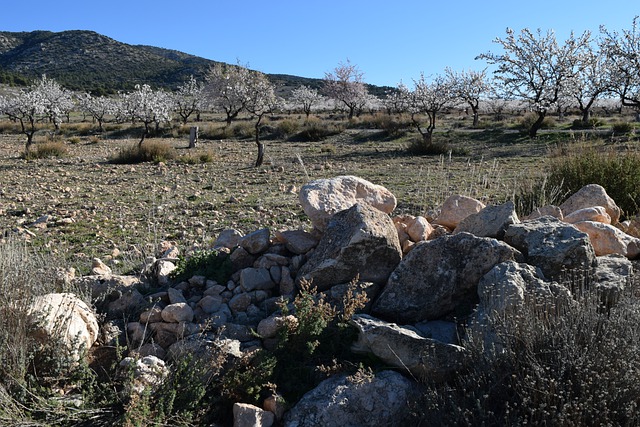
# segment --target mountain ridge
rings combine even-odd
[[[104,94],[131,90],[138,84],[148,84],[156,88],[175,89],[192,75],[198,80],[203,81],[210,67],[221,62],[200,57],[176,50],[146,45],[133,45],[124,43],[90,30],[69,30],[58,32],[43,30],[36,30],[28,32],[12,32],[0,31],[0,83],[21,84],[45,74],[69,89]],[[302,84],[315,88],[321,88],[322,79],[301,77],[285,74],[267,74],[268,78],[277,86],[279,94],[286,94]],[[367,85],[371,93],[381,96],[387,88]]]

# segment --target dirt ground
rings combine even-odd
[[[398,198],[397,213],[424,214],[433,210],[448,196],[455,193],[470,195],[489,203],[504,200],[524,180],[540,174],[546,153],[545,144],[528,142],[502,143],[488,136],[458,143],[464,155],[420,156],[408,154],[406,140],[390,140],[380,137],[380,131],[351,129],[321,142],[293,142],[278,140],[266,140],[265,164],[259,168],[252,168],[256,150],[252,140],[201,140],[196,149],[188,149],[188,139],[162,139],[173,144],[179,157],[202,153],[210,153],[214,159],[211,163],[191,164],[175,160],[160,164],[146,163],[131,165],[110,164],[108,160],[122,148],[137,143],[135,139],[98,139],[82,138],[74,143],[66,142],[70,152],[64,158],[27,161],[20,158],[24,143],[22,135],[0,134],[0,228],[5,236],[19,235],[62,256],[68,263],[81,271],[89,267],[91,258],[96,256],[110,261],[116,270],[128,268],[140,258],[153,253],[153,245],[165,239],[174,240],[186,249],[195,245],[206,246],[225,228],[233,227],[245,233],[264,227],[279,229],[309,228],[310,224],[298,201],[298,192],[301,186],[314,179],[345,175],[356,175],[389,188]]]

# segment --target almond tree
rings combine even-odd
[[[174,94],[174,107],[176,112],[179,116],[183,124],[186,124],[191,115],[202,110],[203,96],[203,87],[192,74],[187,82],[179,86],[177,91]]]
[[[260,135],[260,126],[263,116],[271,112],[275,109],[278,100],[275,94],[275,90],[273,85],[263,73],[253,71],[249,73],[247,79],[244,83],[247,97],[244,105],[247,112],[255,117],[256,121],[254,126],[255,130],[255,140],[258,150],[257,158],[255,163],[255,167],[261,166],[263,162],[265,148],[259,137]]]
[[[424,73],[421,73],[420,79],[414,81],[414,88],[410,92],[406,87],[398,86],[398,91],[404,91],[412,123],[421,135],[422,139],[422,148],[426,150],[430,149],[433,143],[432,136],[436,126],[436,119],[439,112],[453,101],[455,97],[452,82],[444,76],[440,75],[436,75],[429,82],[425,78]],[[426,127],[422,122],[422,118],[426,115],[427,119]]]
[[[75,105],[73,100],[71,91],[64,88],[58,83],[55,80],[47,78],[46,75],[42,75],[41,79],[37,82],[35,90],[41,94],[45,109],[45,113],[49,119],[54,125],[56,131],[59,131],[62,117],[67,115],[72,110]]]
[[[407,112],[409,107],[409,99],[407,95],[409,91],[408,87],[402,82],[400,82],[395,89],[390,90],[386,93],[386,97],[382,101],[385,109],[389,115],[394,114],[401,114]]]
[[[559,45],[553,31],[548,31],[544,33],[539,29],[535,33],[527,29],[523,29],[518,36],[512,29],[507,28],[507,38],[497,38],[493,41],[501,45],[504,52],[501,54],[487,53],[479,55],[476,59],[485,59],[488,63],[497,65],[498,69],[494,73],[497,81],[504,87],[504,91],[511,97],[527,101],[532,109],[537,113],[537,118],[528,131],[529,137],[535,137],[542,125],[548,111],[557,104],[564,88],[576,74],[583,61],[582,53],[590,38],[590,33],[586,32],[577,37],[572,33],[563,45]]]
[[[294,105],[301,106],[303,111],[308,119],[313,108],[315,106],[323,101],[324,97],[315,89],[302,85],[292,91],[291,96],[291,100]]]
[[[473,117],[473,127],[477,127],[479,119],[479,107],[480,99],[488,93],[490,89],[486,76],[486,70],[478,71],[471,70],[467,71],[456,72],[449,68],[445,70],[448,79],[452,85],[453,96],[463,102],[469,105],[472,111]]]
[[[27,153],[33,144],[33,138],[36,131],[36,123],[46,117],[46,108],[45,99],[41,91],[39,90],[37,85],[32,85],[25,89],[13,95],[0,97],[0,112],[6,115],[11,119],[20,123],[22,133],[26,135],[27,139],[25,147]]]
[[[226,125],[229,126],[232,122],[245,107],[248,101],[247,88],[247,82],[250,78],[250,72],[247,67],[239,65],[216,64],[210,70],[206,78],[205,95],[210,101],[213,107],[221,109],[226,113]]]
[[[103,96],[95,97],[88,93],[83,93],[78,98],[78,104],[83,110],[91,115],[94,120],[98,122],[98,128],[99,132],[104,132],[103,124],[105,120],[105,116],[116,113],[116,102],[111,98]]]
[[[136,85],[134,91],[129,93],[120,94],[120,115],[129,115],[134,120],[138,120],[142,122],[144,126],[144,130],[138,145],[141,146],[145,139],[150,134],[150,125],[155,123],[156,132],[159,128],[160,123],[171,121],[171,113],[173,109],[173,104],[172,97],[166,92],[162,90],[153,90],[148,84],[143,85]]]
[[[590,42],[583,46],[583,50],[581,54],[582,58],[578,67],[578,72],[568,80],[564,91],[568,97],[573,99],[577,104],[582,116],[581,120],[583,125],[587,125],[591,116],[591,109],[599,98],[603,95],[612,91],[612,72],[611,63],[605,54],[604,50]]]
[[[323,91],[328,97],[345,106],[348,112],[348,119],[351,120],[356,112],[360,109],[364,108],[368,100],[367,96],[368,92],[363,81],[363,74],[356,65],[352,64],[348,59],[346,63],[340,63],[333,71],[325,74]]]
[[[604,27],[600,28],[602,36],[600,47],[605,54],[611,68],[612,84],[612,90],[619,95],[623,106],[628,106],[640,111],[640,36],[639,17],[637,16],[633,19],[631,29],[622,31],[622,33],[615,32],[610,32]]]

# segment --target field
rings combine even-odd
[[[208,244],[225,228],[232,227],[246,233],[265,226],[274,229],[308,228],[310,224],[298,202],[298,189],[310,180],[341,175],[355,175],[385,186],[399,199],[396,213],[429,214],[449,195],[459,193],[476,197],[488,203],[504,201],[525,183],[542,174],[548,154],[558,146],[558,133],[544,134],[534,142],[513,129],[452,130],[437,134],[435,138],[447,144],[454,153],[428,156],[411,154],[407,148],[415,137],[411,133],[392,138],[383,130],[370,128],[364,118],[361,124],[344,130],[319,142],[296,142],[283,138],[264,138],[267,147],[264,166],[254,169],[255,145],[250,136],[209,140],[204,132],[196,149],[188,149],[188,128],[176,126],[166,137],[146,139],[145,144],[170,144],[178,157],[172,160],[134,164],[116,164],[109,162],[124,148],[137,144],[139,129],[130,125],[113,125],[103,135],[85,135],[91,123],[63,123],[61,133],[53,138],[68,149],[64,157],[28,160],[22,158],[24,136],[18,133],[7,122],[0,137],[0,228],[6,233],[12,230],[64,256],[70,264],[81,270],[94,256],[109,260],[116,248],[124,268],[131,266],[126,261],[145,252],[146,246],[166,239],[178,241],[182,247]],[[53,139],[45,129],[36,135],[36,141],[45,142]],[[573,133],[563,132],[562,140],[581,138]],[[302,122],[303,118],[294,115],[290,120]],[[201,122],[201,130],[213,125]],[[239,124],[251,128],[251,121]]]
[[[571,131],[572,117],[556,122],[535,139],[529,139],[518,124],[521,116],[498,122],[486,117],[482,127],[470,129],[468,119],[456,113],[444,117],[431,154],[415,152],[415,142],[420,137],[411,130],[389,125],[389,117],[381,114],[360,117],[350,121],[328,115],[305,124],[304,117],[293,115],[268,119],[261,139],[266,145],[265,163],[254,168],[256,152],[251,118],[243,118],[226,129],[220,116],[198,124],[202,136],[196,148],[188,148],[189,125],[172,124],[146,139],[141,146],[157,150],[152,162],[123,162],[139,141],[140,126],[108,123],[102,134],[78,115],[54,134],[49,126],[41,125],[31,157],[24,156],[24,138],[13,123],[0,120],[0,242],[5,250],[0,253],[1,311],[12,306],[22,293],[40,295],[55,286],[51,267],[74,267],[78,274],[88,274],[93,257],[99,257],[117,273],[135,274],[163,240],[175,241],[183,254],[195,248],[209,248],[221,230],[232,227],[246,234],[263,227],[276,230],[312,227],[297,198],[301,186],[314,179],[353,174],[388,188],[399,199],[395,214],[434,216],[442,202],[453,193],[471,196],[492,204],[514,199],[520,214],[526,214],[531,203],[560,202],[540,189],[540,183],[561,165],[570,165],[575,153],[586,153],[592,172],[598,172],[604,186],[635,194],[639,174],[638,137],[629,118],[612,117],[596,130]],[[432,414],[449,414],[450,420],[493,420],[491,413],[475,413],[481,401],[509,402],[515,391],[534,403],[518,409],[526,420],[548,419],[548,413],[536,413],[564,398],[565,389],[539,396],[531,387],[530,371],[540,374],[540,389],[547,389],[546,381],[555,381],[555,372],[548,371],[546,354],[558,355],[558,369],[575,372],[575,384],[596,385],[597,402],[562,409],[566,420],[583,420],[605,407],[626,408],[629,398],[634,401],[638,382],[633,370],[617,366],[633,366],[637,359],[637,277],[629,287],[630,302],[609,318],[589,305],[559,322],[562,327],[551,330],[525,313],[517,325],[528,348],[513,348],[496,364],[492,359],[456,379],[460,387],[427,389],[413,416],[421,422],[432,419]],[[79,377],[52,379],[51,383],[74,384],[86,395],[84,408],[62,414],[44,398],[20,410],[23,383],[47,397],[40,378],[28,374],[32,355],[20,317],[2,316],[0,338],[8,343],[0,353],[2,360],[12,360],[14,347],[22,352],[6,368],[8,381],[0,385],[2,407],[0,419],[60,419],[63,426],[94,415],[110,419],[124,414],[130,425],[147,425],[150,408],[160,408],[155,416],[171,425],[189,425],[207,410],[162,400],[175,394],[171,384],[151,398],[121,402],[107,380],[106,387],[91,389],[95,371],[77,369]],[[224,390],[226,400],[248,391],[258,379],[252,364],[235,366],[221,382],[190,403],[209,402]],[[588,354],[571,337],[583,337],[585,330],[603,330],[603,321],[612,333]],[[178,390],[204,393],[205,388],[175,367]],[[611,173],[609,159],[629,159],[630,169]],[[501,389],[505,363],[513,370],[511,389]],[[223,419],[230,406],[223,398],[211,411]],[[33,154],[46,148],[60,156],[38,158]],[[310,126],[323,136],[319,141],[309,141]],[[521,358],[536,352],[542,353],[544,361]],[[622,136],[615,126],[624,119],[627,131]],[[255,369],[268,369],[270,358],[265,358]],[[629,419],[614,410],[608,419]],[[34,244],[15,246],[16,237]],[[290,378],[280,374],[279,381],[289,384]],[[635,209],[626,211],[627,217],[639,213]],[[294,340],[294,348],[306,348]],[[632,390],[622,397],[620,390]]]

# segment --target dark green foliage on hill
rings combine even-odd
[[[215,61],[173,50],[143,45],[129,45],[91,31],[74,30],[59,32],[44,31],[22,32],[0,32],[0,83],[9,84],[25,84],[22,80],[39,78],[43,73],[69,89],[90,92],[96,95],[100,95],[133,89],[136,84],[147,84],[157,88],[175,89],[192,75],[201,82]],[[281,74],[267,75],[277,88],[278,95],[286,96],[295,88],[301,85],[318,88],[322,85],[322,80]],[[370,92],[379,96],[387,89],[369,85]]]

